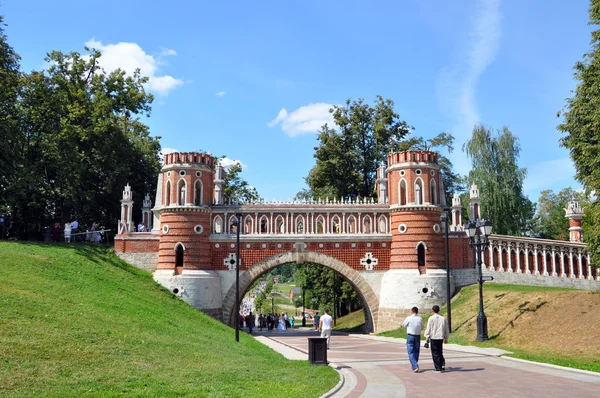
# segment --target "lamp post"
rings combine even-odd
[[[303,286],[302,289],[302,326],[304,327],[306,326],[305,307],[305,286]]]
[[[239,279],[240,257],[240,237],[241,221],[242,213],[237,212],[236,215],[236,220],[234,225],[236,225],[236,330],[235,334],[236,338],[236,342],[239,342],[240,316],[240,304]]]
[[[483,303],[483,285],[484,281],[482,273],[482,262],[483,251],[489,246],[489,236],[492,230],[492,223],[488,220],[478,220],[470,222],[465,226],[465,231],[470,240],[470,246],[474,247],[476,255],[476,264],[478,268],[478,272],[479,276],[478,280],[479,286],[479,313],[477,317],[477,341],[484,341],[489,339],[488,335],[487,320],[484,310]]]
[[[452,331],[451,312],[451,302],[450,279],[449,249],[449,226],[450,214],[451,208],[444,207],[440,218],[442,223],[444,227],[445,237],[445,254],[446,276],[446,286],[447,290],[446,294],[447,316],[448,325],[450,332]]]
[[[271,292],[272,309],[272,314],[275,315],[274,306],[274,299],[275,293],[273,292]]]

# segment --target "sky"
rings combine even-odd
[[[202,1],[106,0],[92,4],[66,0],[44,1],[0,0],[0,14],[4,15],[9,43],[21,57],[21,69],[26,72],[47,67],[43,57],[52,50],[85,52],[85,45],[102,51],[101,65],[108,71],[120,67],[130,73],[138,67],[149,79],[146,89],[155,95],[151,117],[146,120],[154,136],[159,136],[163,151],[205,151],[243,164],[243,176],[265,199],[288,200],[305,187],[304,178],[315,164],[314,155],[319,127],[332,119],[327,109],[350,98],[373,102],[377,94],[393,100],[400,118],[415,128],[414,135],[430,138],[444,131],[455,135],[455,149],[449,156],[459,174],[467,174],[471,164],[462,149],[477,122],[498,130],[506,125],[518,138],[522,149],[518,165],[529,170],[523,189],[534,202],[542,189],[581,188],[574,178],[575,171],[567,150],[558,145],[562,134],[555,129],[561,120],[556,116],[575,87],[572,67],[589,50],[588,1],[578,0],[468,0],[458,1],[424,0],[356,1],[352,0]]]

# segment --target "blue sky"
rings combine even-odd
[[[161,137],[162,147],[182,151],[203,150],[243,162],[243,176],[266,199],[289,199],[305,186],[303,178],[314,164],[313,155],[318,127],[329,119],[328,108],[349,98],[364,98],[371,103],[377,94],[393,99],[400,117],[416,128],[414,134],[428,138],[446,130],[456,136],[456,149],[450,156],[461,175],[468,172],[469,164],[460,148],[470,135],[474,124],[480,122],[496,129],[506,125],[519,137],[522,148],[520,165],[529,169],[525,190],[532,200],[537,200],[540,190],[578,187],[567,151],[558,145],[557,114],[575,86],[571,68],[589,48],[588,2],[582,0],[474,1],[407,0],[401,1],[181,1],[104,1],[96,3],[1,0],[0,13],[4,15],[9,42],[22,57],[22,70],[29,71],[44,68],[44,55],[51,50],[82,51],[86,43],[103,51],[104,68],[139,68],[151,78],[148,88],[156,97],[149,123],[153,134]]]

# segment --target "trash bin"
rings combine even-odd
[[[308,348],[309,360],[311,364],[316,365],[328,365],[327,358],[327,338],[308,338]]]

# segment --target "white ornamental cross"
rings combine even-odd
[[[236,254],[234,253],[229,253],[228,257],[224,259],[224,265],[231,271],[235,270],[237,261],[236,260]],[[241,265],[241,260],[240,263]]]
[[[360,260],[361,265],[363,265],[367,271],[372,271],[374,267],[378,264],[378,259],[373,256],[371,252],[367,252],[364,257]]]

